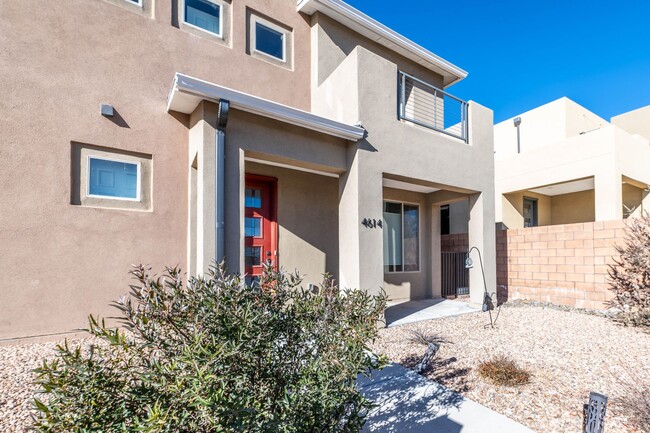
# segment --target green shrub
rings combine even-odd
[[[221,265],[204,277],[190,279],[186,288],[179,269],[167,269],[164,277],[152,278],[148,270],[141,266],[131,271],[139,284],[131,286],[131,294],[115,303],[120,312],[121,328],[110,328],[101,320],[90,317],[88,330],[95,338],[88,348],[60,346],[56,360],[44,363],[35,372],[45,398],[35,401],[38,414],[34,426],[40,432],[358,432],[371,405],[356,388],[356,376],[385,365],[385,359],[371,354],[368,345],[377,335],[377,322],[382,318],[386,300],[384,295],[371,296],[361,290],[343,291],[326,280],[317,292],[299,289],[300,277],[267,270],[255,288],[245,286],[242,277],[227,275]]]
[[[609,266],[609,286],[614,293],[614,298],[610,301],[609,306],[617,309],[620,313],[613,317],[626,325],[633,326],[641,326],[650,328],[650,216],[645,212],[640,218],[628,218],[625,230],[624,245],[616,245],[616,251],[620,257],[614,258],[614,264]]]
[[[530,382],[531,373],[520,367],[510,358],[503,356],[497,356],[492,359],[481,363],[478,369],[478,374],[497,385],[511,387],[524,385]]]

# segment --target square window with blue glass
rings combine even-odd
[[[221,13],[222,15],[221,5],[212,1],[206,0],[185,0],[184,5],[184,18],[186,23],[197,27],[212,33],[221,37]]]
[[[255,50],[278,59],[278,60],[285,61],[285,34],[282,32],[274,29],[259,22],[255,22]]]
[[[94,196],[135,200],[139,199],[138,181],[139,173],[139,164],[91,157],[89,160],[89,186],[88,191],[89,195]]]

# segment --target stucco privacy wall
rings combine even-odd
[[[498,285],[507,286],[508,299],[524,299],[541,301],[581,308],[602,309],[606,307],[606,301],[611,300],[612,294],[608,289],[607,276],[608,265],[612,264],[616,253],[614,245],[621,245],[623,241],[625,222],[620,220],[506,230],[497,232],[497,275]]]
[[[0,213],[0,269],[4,271],[4,282],[0,290],[0,339],[47,334],[84,326],[88,313],[114,314],[107,304],[128,291],[130,263],[149,263],[159,272],[164,265],[186,264],[187,193],[185,187],[188,176],[188,116],[170,115],[165,109],[170,83],[178,71],[303,109],[310,108],[310,24],[297,12],[294,0],[252,0],[232,2],[232,48],[173,27],[172,1],[156,1],[150,18],[102,0],[60,0],[55,7],[44,7],[42,0],[0,1],[0,93],[0,129],[4,135],[0,151],[0,184],[4,193]],[[127,211],[70,205],[72,141],[150,155],[153,164],[152,211]],[[295,61],[291,71],[246,55],[245,16],[247,5],[293,28]],[[112,103],[119,114],[112,121],[99,115],[99,103]]]

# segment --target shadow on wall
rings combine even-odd
[[[364,378],[358,381],[364,396],[375,403],[376,407],[369,412],[367,422],[362,432],[396,433],[400,432],[423,433],[435,432],[440,433],[460,433],[463,426],[455,421],[449,418],[448,410],[458,409],[464,401],[462,396],[434,382],[430,382],[418,375],[398,365],[394,364],[376,373],[371,380]]]

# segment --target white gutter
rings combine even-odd
[[[175,111],[187,114],[191,114],[203,99],[217,103],[222,99],[230,102],[230,108],[251,113],[347,140],[352,141],[357,141],[364,137],[365,132],[363,128],[346,124],[326,118],[301,110],[228,88],[176,72],[170,93],[168,97],[167,111]]]
[[[309,15],[320,12],[361,34],[412,60],[421,65],[447,76],[449,80],[444,83],[446,87],[465,78],[468,73],[462,69],[412,41],[351,6],[340,0],[297,0],[297,11]]]

